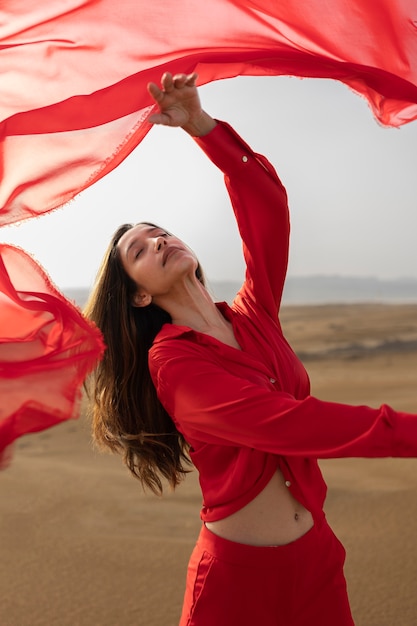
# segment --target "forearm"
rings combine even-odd
[[[249,446],[272,454],[319,458],[373,457],[417,457],[417,415],[398,412],[385,405],[377,409],[365,406],[353,406],[320,400],[310,396],[300,400],[282,391],[272,391],[267,387],[232,374],[218,365],[215,358],[202,359],[202,351],[194,346],[175,347],[175,357],[171,351],[157,353],[158,349],[154,346],[150,352],[150,370],[160,400],[190,443],[194,440],[213,444]]]
[[[219,121],[213,131],[206,136],[194,137],[196,142],[209,158],[225,175],[226,185],[230,196],[243,244],[243,248],[249,280],[245,283],[253,292],[254,299],[276,319],[286,273],[289,241],[289,216],[286,192],[272,165],[262,156],[253,152],[251,148],[228,124]]]

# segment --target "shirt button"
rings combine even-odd
[[[248,157],[245,155],[243,157],[242,155],[242,160],[245,164],[248,160]]]
[[[274,384],[276,381],[276,379],[271,377],[269,379],[272,384]]]
[[[291,483],[288,479],[286,482],[285,480],[285,485],[286,487],[290,487],[291,485]]]

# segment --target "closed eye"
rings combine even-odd
[[[171,236],[170,233],[168,233],[163,231],[159,233],[158,236],[165,238],[167,238]],[[134,254],[134,258],[137,259],[143,251],[143,248],[141,248]]]

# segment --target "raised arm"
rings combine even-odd
[[[216,121],[202,109],[195,83],[196,75],[179,75],[174,77],[166,73],[162,79],[162,89],[153,83],[147,87],[161,110],[148,119],[152,123],[181,127],[193,137],[211,160],[223,172],[241,235],[246,266],[246,281],[240,297],[249,299],[266,310],[273,317],[277,316],[287,269],[289,234],[289,221],[286,192],[274,169],[265,157],[254,152],[231,127],[224,123]]]
[[[215,165],[221,169],[225,176],[225,181],[232,204],[241,237],[246,265],[246,279],[237,299],[250,300],[244,303],[244,309],[262,307],[272,318],[276,319],[281,299],[287,268],[289,241],[289,217],[286,192],[274,169],[265,157],[254,152],[229,125],[220,122],[214,130],[207,135],[195,139]]]

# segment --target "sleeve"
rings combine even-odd
[[[376,409],[365,406],[354,406],[322,401],[309,395],[303,400],[297,400],[289,394],[256,384],[232,374],[213,359],[205,359],[191,345],[177,355],[151,354],[150,369],[160,400],[190,444],[194,441],[220,445],[248,446],[272,454],[319,458],[366,457],[417,457],[417,415],[395,411],[386,405]]]
[[[272,166],[266,158],[253,152],[250,148],[228,124],[220,122],[208,135],[194,139],[215,165],[224,173],[226,186],[232,203],[243,245],[243,250],[246,266],[246,278],[243,290],[253,300],[275,318],[279,309],[287,269],[289,241],[289,217],[286,191]]]

